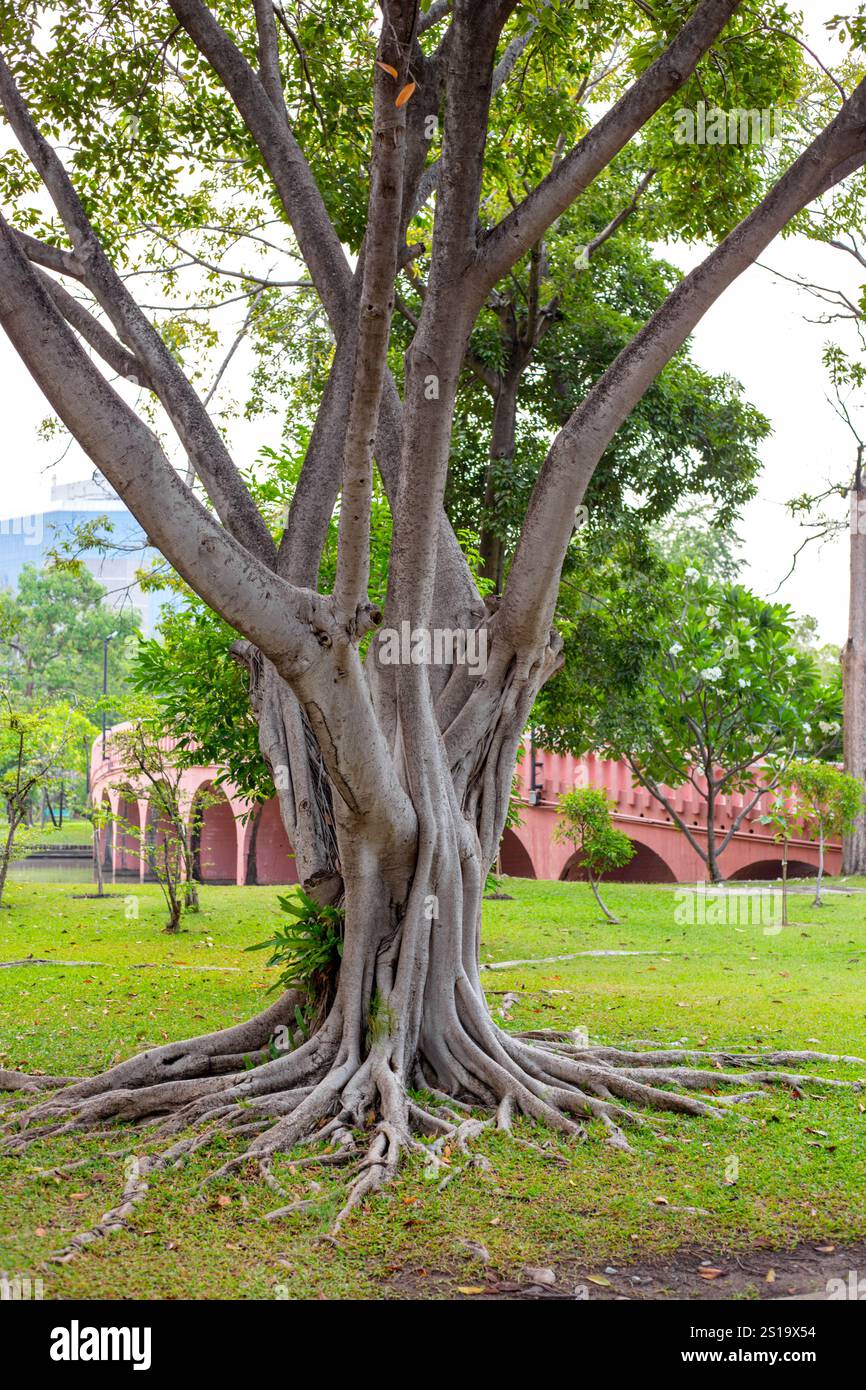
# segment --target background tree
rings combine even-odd
[[[849,831],[866,802],[866,790],[858,778],[846,774],[829,763],[813,760],[795,764],[790,773],[790,783],[798,794],[801,818],[810,832],[817,835],[819,846],[819,862],[813,906],[822,906],[822,889],[825,842],[829,835],[841,835]]]
[[[598,883],[603,873],[625,866],[635,854],[635,848],[629,837],[613,826],[611,813],[613,804],[602,790],[586,787],[574,789],[560,797],[557,810],[557,825],[553,835],[556,840],[571,843],[579,857],[580,867],[585,870],[597,902],[608,921],[618,924],[618,920],[610,911],[601,898]]]
[[[549,700],[540,702],[546,723],[539,727],[543,741],[575,751],[598,747],[627,760],[637,781],[659,801],[705,864],[711,881],[722,881],[720,858],[745,819],[766,792],[778,785],[792,759],[807,746],[828,713],[816,666],[794,643],[790,609],[761,600],[739,585],[719,584],[703,579],[695,568],[672,567],[653,596],[654,606],[644,605],[635,616],[634,598],[608,615],[615,633],[638,616],[643,620],[638,672],[628,688],[617,665],[600,672],[593,706],[576,705],[566,678],[550,688]],[[688,784],[704,804],[707,830],[705,846],[666,789]],[[743,803],[722,833],[719,827],[719,797],[742,793]],[[579,667],[583,655],[576,646],[569,655]],[[617,642],[609,652],[616,660],[619,649]],[[570,723],[565,706],[573,708]]]
[[[148,811],[145,824],[133,823],[117,813],[111,816],[128,840],[137,846],[137,854],[159,883],[169,912],[166,933],[180,932],[183,911],[199,911],[199,901],[192,829],[218,797],[207,791],[198,793],[194,807],[184,807],[181,785],[183,766],[175,759],[173,746],[155,712],[139,703],[130,721],[112,729],[110,750],[123,780],[121,784],[127,799],[147,799]]]
[[[782,899],[781,927],[788,926],[788,879],[789,845],[798,828],[799,804],[792,789],[790,785],[777,787],[768,809],[760,816],[760,822],[770,828],[775,842],[782,847],[781,871]]]
[[[437,1091],[489,1109],[506,1128],[515,1108],[572,1135],[587,1115],[600,1120],[620,1147],[628,1101],[705,1114],[703,1099],[640,1084],[639,1068],[587,1049],[549,1048],[497,1028],[486,1007],[478,967],[480,893],[507,815],[516,750],[538,691],[561,664],[561,641],[551,628],[575,516],[604,452],[714,301],[805,206],[866,161],[866,86],[859,86],[766,193],[753,149],[677,144],[675,113],[711,92],[732,103],[764,106],[803,58],[784,5],[756,15],[732,0],[618,10],[552,3],[531,17],[511,0],[461,0],[428,8],[386,0],[375,28],[372,8],[323,4],[304,33],[312,74],[322,62],[334,126],[322,121],[304,75],[284,84],[282,32],[268,3],[105,4],[83,22],[73,1],[61,5],[48,43],[27,6],[5,24],[0,103],[21,149],[0,174],[0,322],[56,412],[184,580],[244,640],[264,762],[291,793],[280,803],[305,892],[345,908],[344,946],[334,1003],[322,1025],[301,1048],[247,1072],[231,1071],[239,1030],[137,1057],[38,1106],[23,1142],[38,1132],[37,1120],[75,1112],[77,1125],[100,1124],[135,1090],[137,1115],[176,1108],[199,1121],[214,1106],[224,1127],[257,1106],[265,1127],[250,1147],[259,1160],[313,1138],[344,1145],[347,1162],[360,1160],[342,1218],[390,1175],[419,1130],[434,1137],[428,1156],[458,1134],[452,1119],[434,1114]],[[718,245],[662,301],[586,391],[552,438],[537,474],[499,604],[484,603],[444,508],[458,390],[470,337],[488,299],[631,142],[644,133],[684,229],[725,168],[744,190],[739,210],[716,204]],[[240,186],[288,225],[335,344],[279,546],[198,390],[178,318],[153,320],[133,295],[127,233],[146,208],[151,226],[178,203],[185,224],[213,225],[212,211]],[[534,20],[545,39],[536,59],[566,109],[573,100],[557,69],[604,45],[618,48],[621,82],[597,111],[575,109],[558,156],[542,137],[506,208],[486,199],[488,169],[511,156],[491,140],[495,67]],[[383,628],[485,632],[488,656],[483,681],[462,665],[384,664],[374,637]],[[403,267],[422,256],[413,218],[421,182],[436,163],[436,195],[419,320],[395,378],[390,320]],[[384,612],[369,597],[374,460],[390,503],[392,531]],[[339,493],[338,540],[333,589],[317,587],[321,553]],[[244,1048],[267,1049],[272,1010],[243,1029]],[[241,292],[260,303],[278,287],[242,271]],[[170,428],[184,455],[184,478],[171,465],[159,436]],[[89,350],[147,398],[108,380]],[[372,1124],[366,1164],[354,1132]],[[45,133],[63,130],[64,161]],[[166,1084],[166,1056],[184,1080]]]
[[[14,855],[16,837],[27,820],[34,795],[51,788],[59,773],[69,762],[81,758],[81,748],[95,735],[95,730],[81,714],[67,706],[16,702],[6,687],[0,687],[0,794],[5,812],[4,842],[0,851],[0,905],[2,900],[10,863]]]
[[[119,700],[125,688],[137,619],[135,614],[105,606],[105,589],[84,568],[74,569],[52,566],[39,570],[27,564],[19,576],[17,592],[0,592],[0,678],[19,696],[48,703],[60,700],[75,705],[93,721],[102,695],[103,673],[103,640],[108,636],[109,691]]]
[[[833,325],[835,341],[824,342],[823,361],[829,375],[833,407],[852,435],[851,456],[833,466],[821,490],[791,499],[790,507],[808,532],[792,563],[806,545],[848,532],[849,556],[848,607],[848,634],[842,650],[844,760],[846,771],[866,785],[866,528],[860,521],[866,514],[866,482],[862,473],[864,441],[858,419],[866,377],[866,335],[866,284],[853,296],[841,272],[838,279],[830,272],[819,284],[800,276],[792,278],[810,296],[809,320],[825,327]],[[866,182],[861,169],[797,218],[797,229],[832,251],[839,268],[860,272],[866,265],[866,224],[863,213]],[[813,71],[809,99],[796,104],[796,126],[799,132],[815,132],[842,92],[861,78],[860,54],[849,54],[836,71]],[[866,812],[861,811],[843,838],[843,873],[866,873]],[[866,36],[866,9],[859,3],[852,13],[835,15],[827,27],[860,46]],[[792,149],[789,140],[782,142],[782,157]],[[785,281],[791,278],[774,269],[774,274]]]

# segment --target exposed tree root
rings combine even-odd
[[[148,1051],[95,1077],[71,1080],[0,1071],[0,1085],[8,1091],[26,1093],[55,1087],[55,1095],[11,1111],[0,1131],[5,1152],[22,1153],[38,1140],[74,1132],[113,1133],[117,1120],[134,1124],[141,1156],[122,1149],[127,1177],[119,1203],[54,1256],[64,1262],[99,1238],[120,1229],[147,1193],[149,1175],[180,1164],[220,1136],[249,1136],[249,1146],[211,1173],[208,1183],[251,1167],[275,1191],[289,1197],[270,1169],[275,1155],[294,1154],[289,1171],[340,1168],[348,1177],[346,1199],[333,1224],[334,1234],[352,1212],[394,1176],[404,1154],[421,1155],[430,1178],[445,1187],[468,1162],[485,1164],[468,1147],[486,1128],[510,1131],[515,1115],[524,1115],[570,1139],[584,1139],[586,1121],[599,1120],[611,1146],[629,1150],[625,1131],[659,1112],[717,1118],[759,1093],[753,1090],[705,1099],[693,1093],[774,1084],[794,1089],[856,1087],[862,1084],[784,1070],[785,1066],[817,1063],[866,1066],[865,1059],[812,1052],[738,1053],[670,1049],[637,1052],[575,1044],[572,1035],[540,1031],[513,1035],[499,1029],[464,976],[442,1031],[432,1040],[422,1039],[410,1066],[405,1065],[400,1030],[371,1042],[365,1057],[351,1041],[355,1034],[337,1004],[318,1033],[287,1053],[274,1050],[294,1015],[296,996],[290,993],[249,1023],[201,1038]],[[265,1216],[272,1222],[318,1205],[312,1199],[292,1199]],[[519,1142],[561,1162],[561,1151],[517,1136]],[[69,1171],[91,1160],[66,1165]]]

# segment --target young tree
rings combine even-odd
[[[87,816],[91,823],[92,829],[92,849],[95,877],[97,887],[96,896],[100,898],[105,897],[105,883],[103,853],[104,836],[109,830],[115,819],[107,802],[103,801],[97,803],[92,803],[88,809]]]
[[[782,903],[781,926],[788,926],[788,879],[789,845],[797,829],[799,813],[799,805],[790,785],[783,787],[777,787],[769,808],[760,818],[761,823],[771,828],[774,841],[782,847],[781,875],[782,889]]]
[[[829,763],[814,760],[797,764],[791,769],[790,781],[799,798],[801,820],[817,835],[819,843],[819,859],[814,906],[822,906],[822,888],[825,842],[829,835],[842,835],[849,832],[857,817],[863,810],[866,792],[861,781]]]
[[[673,104],[702,100],[703,83],[733,96],[764,84],[774,53],[792,54],[781,5],[766,25],[734,0],[666,7],[663,20],[645,5],[603,29],[601,7],[573,13],[590,45],[599,32],[623,51],[621,84],[596,119],[575,99],[564,145],[527,169],[528,190],[500,213],[486,204],[486,147],[496,66],[525,33],[526,20],[514,0],[382,1],[382,24],[374,27],[372,8],[322,4],[322,20],[305,27],[315,58],[322,58],[329,107],[283,82],[284,55],[273,6],[199,1],[99,6],[98,41],[73,7],[47,56],[36,41],[27,9],[9,21],[0,99],[21,151],[3,175],[9,218],[0,224],[0,322],[59,416],[182,577],[245,641],[262,751],[279,786],[287,829],[304,887],[320,901],[345,905],[345,941],[335,1002],[312,1039],[287,1056],[228,1075],[216,1093],[213,1075],[237,1055],[239,1031],[157,1050],[75,1086],[38,1108],[34,1118],[75,1112],[83,1127],[137,1091],[136,1114],[191,1106],[198,1119],[213,1107],[231,1124],[234,1102],[252,1102],[278,1121],[250,1145],[260,1159],[314,1137],[347,1143],[372,1122],[369,1163],[360,1168],[342,1215],[392,1174],[416,1127],[441,1141],[451,1122],[409,1097],[410,1086],[459,1097],[492,1110],[505,1127],[514,1108],[570,1134],[593,1115],[620,1145],[627,1101],[706,1114],[708,1103],[692,1095],[641,1085],[625,1055],[550,1049],[494,1025],[484,1000],[478,964],[480,898],[506,816],[516,749],[538,690],[560,666],[561,640],[550,628],[576,510],[607,447],[706,310],[804,206],[866,161],[866,83],[839,104],[838,112],[763,197],[742,147],[725,147],[721,161],[733,170],[739,161],[751,209],[678,284],[592,385],[552,440],[533,490],[499,606],[484,605],[443,508],[456,395],[472,328],[491,294],[593,182],[642,133],[668,156],[685,227],[693,195],[681,169],[693,166],[699,185],[712,187],[721,151],[675,145]],[[181,364],[183,341],[159,333],[123,277],[124,229],[151,207],[151,222],[178,198],[179,170],[195,159],[232,176],[289,223],[336,344],[284,534],[276,545],[220,433]],[[419,253],[412,218],[422,179],[436,182],[422,311],[402,364],[388,357],[397,276]],[[374,458],[389,499],[394,524],[383,612],[368,597]],[[186,456],[188,482],[173,469],[156,434],[82,345],[161,405]],[[484,668],[451,654],[438,662],[424,660],[425,642],[385,661],[395,636],[419,631],[430,648],[438,632],[485,647]],[[325,593],[317,585],[322,543],[340,493],[335,584]],[[265,1049],[274,1023],[273,1010],[242,1030],[243,1046]],[[76,150],[68,169],[43,130],[74,131]],[[50,196],[58,222],[32,208],[34,182]],[[571,8],[552,2],[544,29],[555,46],[558,19]],[[99,307],[96,315],[62,283],[77,285]],[[366,188],[367,216],[358,215],[358,188]],[[748,54],[736,82],[731,55]],[[559,57],[574,65],[571,37]]]
[[[9,865],[13,857],[16,836],[27,820],[32,800],[35,794],[50,787],[64,763],[78,755],[82,743],[96,732],[84,717],[67,706],[53,705],[15,704],[8,690],[0,686],[0,795],[6,816],[5,839],[0,850],[0,905],[4,894]]]
[[[611,813],[613,804],[603,790],[587,787],[574,789],[561,797],[558,806],[558,822],[554,835],[556,840],[570,842],[580,857],[580,864],[585,870],[597,902],[608,921],[618,924],[618,919],[611,913],[600,896],[598,882],[603,873],[626,865],[634,855],[635,849],[628,836],[613,827]]]
[[[128,798],[146,798],[148,805],[147,824],[132,823],[118,813],[112,816],[127,838],[138,844],[137,854],[154,875],[163,893],[169,913],[165,931],[170,934],[180,932],[183,911],[199,911],[193,836],[196,819],[200,823],[208,805],[216,803],[216,794],[206,791],[200,792],[187,820],[181,794],[181,780],[185,764],[175,758],[173,747],[167,739],[160,719],[153,709],[139,706],[130,722],[112,729],[110,747],[124,780],[124,789]]]
[[[704,862],[711,882],[722,881],[720,859],[745,819],[765,793],[777,786],[795,755],[809,748],[825,712],[823,691],[813,661],[794,644],[791,614],[785,606],[767,603],[740,586],[706,581],[696,569],[673,565],[653,593],[653,602],[637,615],[643,626],[639,674],[630,688],[624,684],[617,645],[612,648],[614,663],[602,671],[593,708],[582,704],[571,721],[563,720],[557,733],[557,714],[573,699],[567,683],[553,689],[545,708],[544,738],[558,747],[603,747],[628,761],[636,779],[658,800]],[[696,834],[687,812],[679,810],[665,788],[689,785],[704,804],[707,832],[705,846]],[[722,833],[719,829],[719,798],[740,792],[745,800]],[[620,630],[635,619],[614,594],[613,626]],[[580,667],[584,650],[578,643],[568,656]],[[585,641],[593,641],[591,629],[581,632]]]

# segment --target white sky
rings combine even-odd
[[[785,502],[796,494],[819,491],[827,481],[847,478],[853,467],[853,439],[827,400],[828,385],[821,359],[822,345],[833,336],[850,346],[850,329],[835,330],[804,321],[804,314],[816,318],[821,308],[804,293],[756,266],[745,273],[711,310],[693,334],[695,360],[712,372],[728,371],[743,383],[747,397],[771,420],[774,432],[761,448],[763,464],[758,497],[747,508],[739,529],[744,541],[744,582],[768,596],[786,573],[805,532],[786,512]],[[0,334],[0,417],[2,421],[0,517],[40,511],[47,501],[52,479],[61,482],[87,476],[93,469],[76,445],[38,440],[36,427],[48,412],[40,392],[4,336]],[[777,597],[817,619],[822,640],[842,644],[847,630],[847,535],[807,547]],[[770,246],[762,261],[784,273],[843,288],[856,298],[859,282],[853,258],[798,238]],[[248,462],[263,443],[278,444],[283,414],[276,412],[271,427],[265,421],[236,425],[232,441],[239,458]],[[821,21],[838,10],[838,0],[805,0],[811,42],[826,61],[838,55],[838,46],[823,33]],[[230,369],[233,395],[240,394],[249,359],[241,348]],[[691,248],[666,249],[665,255],[687,270],[701,255]],[[232,310],[223,310],[228,328]]]

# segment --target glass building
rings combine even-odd
[[[166,602],[166,595],[142,592],[136,577],[138,571],[151,569],[159,553],[149,546],[141,527],[102,475],[95,471],[89,479],[52,486],[50,504],[44,511],[26,515],[0,519],[0,588],[16,590],[19,574],[28,563],[39,569],[48,563],[50,552],[75,539],[75,527],[97,523],[104,517],[106,525],[96,525],[95,531],[108,539],[109,548],[75,551],[94,577],[106,590],[106,604],[120,611],[135,611],[143,634],[151,636],[161,606]]]

